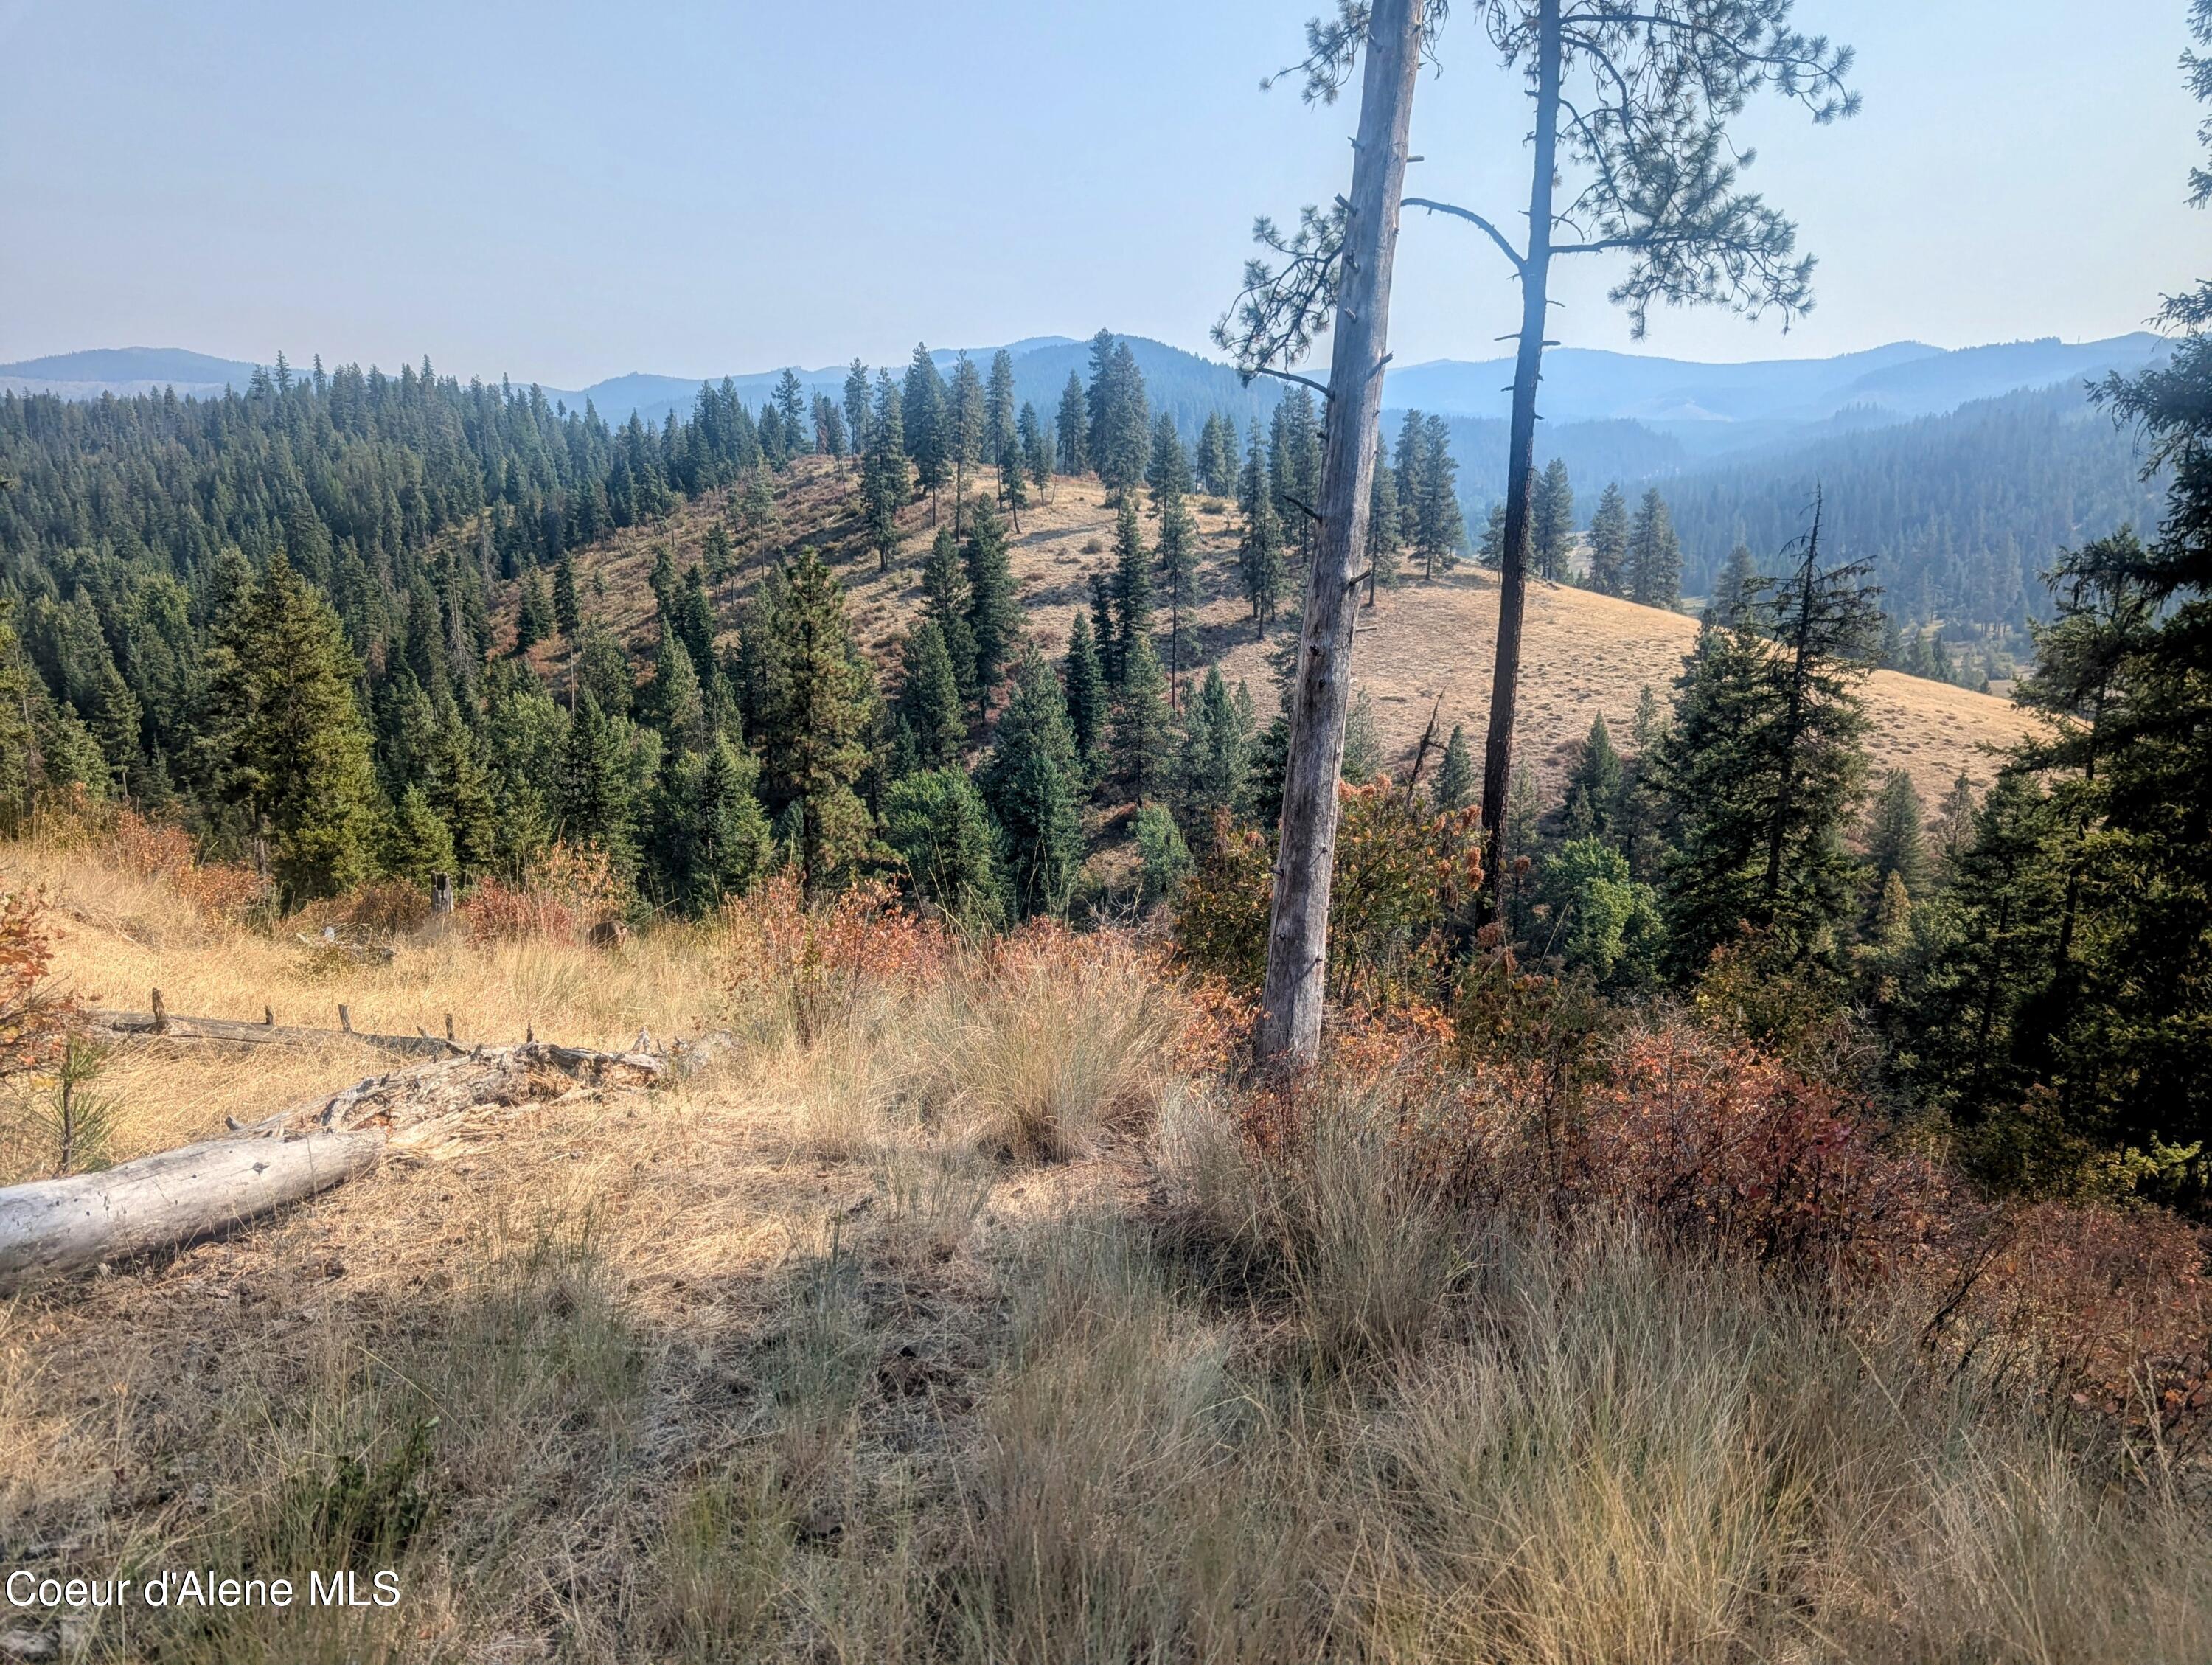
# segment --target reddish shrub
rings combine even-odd
[[[0,1080],[46,1067],[58,1060],[77,1026],[78,1012],[75,998],[58,993],[46,979],[52,950],[43,924],[43,903],[29,893],[0,888]]]
[[[2212,1283],[2207,1276],[2208,1237],[2203,1229],[2156,1206],[2045,1201],[2003,1211],[1954,1254],[1930,1337],[1958,1358],[1996,1356],[2038,1375],[2044,1387],[2068,1395],[2076,1405],[2147,1432],[2154,1424],[2171,1443],[2197,1449],[2212,1436]]]
[[[951,951],[951,942],[940,921],[922,919],[900,907],[895,890],[878,881],[856,885],[823,902],[810,904],[794,877],[779,873],[747,896],[725,902],[720,917],[728,938],[734,979],[740,990],[786,1012],[805,1042],[823,1032],[868,988],[910,987],[941,972]]]
[[[1841,1090],[1808,1079],[1745,1043],[1724,1041],[1685,1024],[1632,1031],[1613,1042],[1601,1078],[1585,1091],[1570,1136],[1569,1183],[1589,1200],[1614,1200],[1653,1222],[1777,1262],[1869,1272],[1918,1255],[1942,1231],[1947,1194],[1933,1169],[1920,1158],[1884,1152]]]
[[[268,879],[241,863],[202,862],[198,857],[188,833],[173,824],[152,822],[129,808],[118,810],[110,835],[111,845],[123,866],[140,877],[164,881],[204,916],[212,919],[237,918],[268,899],[273,888]]]
[[[473,938],[482,940],[542,938],[581,943],[595,925],[621,915],[628,890],[605,853],[592,845],[572,845],[558,841],[533,861],[519,885],[494,878],[483,880],[458,910]]]

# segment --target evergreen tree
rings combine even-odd
[[[1169,786],[1173,738],[1171,714],[1167,702],[1165,680],[1148,632],[1139,632],[1129,641],[1124,654],[1122,679],[1114,702],[1112,741],[1115,778],[1132,801],[1141,805],[1157,800]]]
[[[967,735],[964,708],[943,632],[934,621],[927,619],[907,637],[903,655],[903,675],[894,715],[912,748],[915,768],[940,769],[957,764]]]
[[[981,464],[988,432],[988,408],[982,384],[973,363],[963,351],[956,355],[954,373],[944,407],[949,452],[952,466],[955,507],[955,530],[958,531],[966,495],[966,483],[969,471]]]
[[[604,851],[619,871],[629,872],[635,860],[635,832],[637,807],[629,792],[630,775],[619,720],[609,720],[588,691],[580,694],[561,752],[554,805],[558,832],[572,843],[591,843]]]
[[[1000,500],[1008,511],[1014,532],[1020,533],[1020,513],[1029,503],[1026,466],[1018,441],[1011,437],[998,455],[997,465],[1000,485]]]
[[[1550,910],[1549,936],[1563,963],[1571,969],[1587,972],[1601,987],[1609,989],[1648,987],[1658,980],[1665,930],[1652,888],[1631,878],[1625,858],[1610,844],[1598,838],[1570,839],[1541,863],[1536,894]]]
[[[656,651],[654,675],[647,690],[646,708],[651,721],[674,750],[699,750],[706,742],[708,729],[705,705],[691,655],[677,636],[672,625],[664,620]]]
[[[793,368],[786,367],[781,374],[771,398],[784,429],[787,448],[794,451],[800,448],[799,436],[809,428],[807,405],[802,386]]]
[[[725,736],[716,736],[703,752],[672,753],[664,762],[654,817],[653,861],[656,889],[669,903],[691,918],[709,915],[726,897],[744,895],[769,869],[775,842],[754,789],[759,770],[757,762]]]
[[[1015,404],[1015,381],[1011,354],[1004,347],[994,353],[984,400],[985,427],[984,447],[989,456],[1000,457],[1020,440]]]
[[[580,617],[575,586],[574,563],[570,556],[564,551],[556,564],[552,598],[554,618],[562,635],[573,647],[580,633]]]
[[[353,691],[359,671],[333,610],[297,575],[282,550],[273,553],[261,578],[234,596],[232,610],[216,623],[208,665],[211,751],[221,762],[224,795],[244,808],[254,835],[266,841],[269,869],[289,900],[328,894],[360,881],[368,874],[374,793],[369,736]]]
[[[768,807],[779,822],[789,818],[799,878],[810,896],[837,884],[860,870],[874,856],[871,817],[854,788],[869,761],[865,738],[871,728],[872,682],[849,632],[842,585],[811,545],[786,570],[787,596],[772,619],[779,637],[776,671],[767,689],[768,708],[763,713],[763,783]]]
[[[1476,551],[1479,564],[1487,569],[1495,571],[1503,568],[1504,556],[1505,512],[1504,502],[1492,502]]]
[[[1075,752],[1085,773],[1094,778],[1100,772],[1101,748],[1106,738],[1108,687],[1086,614],[1078,608],[1072,621],[1064,674],[1066,700]]]
[[[1109,690],[1120,680],[1120,640],[1115,620],[1110,580],[1106,574],[1095,571],[1089,574],[1091,629],[1106,685]]]
[[[450,833],[420,783],[408,785],[384,821],[380,837],[379,866],[388,876],[427,890],[434,873],[453,873],[456,866],[455,848]]]
[[[1132,819],[1133,841],[1138,851],[1139,878],[1139,903],[1150,908],[1174,896],[1194,867],[1188,848],[1172,815],[1163,805],[1148,805],[1139,808]]]
[[[1050,437],[1033,404],[1024,401],[1017,417],[1016,427],[1022,459],[1030,482],[1041,498],[1048,495],[1053,467],[1053,453]]]
[[[1117,629],[1113,664],[1117,684],[1127,678],[1127,669],[1139,639],[1149,641],[1153,613],[1149,553],[1143,544],[1141,523],[1133,497],[1124,495],[1117,520],[1115,544],[1116,563],[1111,588]]]
[[[924,613],[939,631],[963,706],[974,702],[979,693],[975,641],[969,621],[972,605],[968,580],[957,540],[949,528],[939,528],[923,569]]]
[[[623,717],[630,715],[636,696],[629,658],[613,633],[594,618],[584,623],[574,675],[577,688],[592,691],[604,714]]]
[[[1249,696],[1241,702],[1231,696],[1217,666],[1210,666],[1197,694],[1186,702],[1178,784],[1178,809],[1188,826],[1205,835],[1218,815],[1235,816],[1243,803],[1254,739],[1254,723]]]
[[[1568,471],[1563,460],[1554,456],[1545,469],[1532,500],[1532,551],[1537,576],[1555,583],[1567,577],[1569,554],[1574,534],[1574,500]]]
[[[1515,766],[1498,845],[1500,872],[1498,890],[1499,912],[1512,940],[1526,945],[1532,941],[1535,923],[1534,908],[1539,896],[1539,874],[1535,866],[1540,842],[1541,801],[1532,770],[1524,758]]]
[[[676,593],[667,618],[691,659],[694,670],[702,687],[713,680],[717,670],[714,649],[716,624],[701,566],[695,564],[686,568],[681,585]]]
[[[1276,404],[1270,421],[1269,468],[1271,491],[1276,512],[1286,532],[1286,541],[1296,545],[1302,563],[1310,560],[1321,484],[1322,455],[1319,420],[1310,395],[1304,386],[1293,386]]]
[[[1233,495],[1237,489],[1238,447],[1235,425],[1231,420],[1217,411],[1209,414],[1202,428],[1197,460],[1198,480],[1203,489],[1210,495],[1224,498]]]
[[[1900,1014],[1893,1057],[1919,1101],[1971,1127],[2027,1098],[2050,1051],[2042,1027],[2064,889],[2061,867],[2050,858],[2063,824],[2046,795],[2023,773],[2005,769],[1974,812],[1972,831],[1936,900],[1915,920],[1928,933],[1905,959],[1895,1010]]]
[[[839,404],[823,392],[817,392],[810,405],[817,454],[842,459],[848,451],[848,441],[843,417]]]
[[[1449,812],[1464,808],[1473,800],[1477,781],[1470,746],[1462,724],[1455,723],[1446,745],[1431,796],[1437,810]]]
[[[501,856],[500,819],[491,778],[483,758],[482,744],[465,722],[458,708],[449,699],[440,710],[429,750],[425,789],[432,808],[448,831],[453,846],[454,872],[465,878],[490,871]]]
[[[1617,484],[1607,483],[1593,518],[1589,535],[1589,586],[1604,595],[1622,596],[1628,592],[1628,552],[1630,539],[1630,520],[1625,501]]]
[[[705,535],[702,553],[702,564],[706,582],[717,586],[734,575],[737,565],[733,544],[728,531],[723,521],[717,520],[710,525]]]
[[[902,863],[912,893],[921,901],[957,921],[987,928],[1000,922],[1002,899],[996,830],[981,794],[964,771],[949,767],[905,776],[890,786],[884,797],[885,841]]]
[[[1086,472],[1089,464],[1087,440],[1088,424],[1085,394],[1080,374],[1072,369],[1061,395],[1054,426],[1057,442],[1059,471],[1062,475],[1075,476]]]
[[[909,497],[910,483],[904,422],[904,400],[887,371],[878,371],[875,400],[861,471],[861,488],[869,543],[878,550],[880,571],[888,572],[889,556],[900,544],[896,514]]]
[[[1363,688],[1347,714],[1340,777],[1347,784],[1359,786],[1370,785],[1382,771],[1382,750],[1370,695]]]
[[[1644,605],[1673,610],[1680,605],[1682,557],[1666,503],[1655,486],[1645,491],[1631,526],[1627,556],[1627,572],[1630,598]]]
[[[1457,464],[1449,452],[1448,424],[1442,416],[1431,416],[1424,419],[1419,433],[1419,495],[1414,504],[1417,530],[1415,547],[1425,562],[1425,574],[1432,579],[1439,569],[1448,570],[1455,564],[1465,540],[1464,522],[1456,492]]]
[[[535,570],[526,576],[520,590],[514,652],[519,658],[548,636],[553,627],[550,605],[539,574]]]
[[[867,366],[857,357],[851,362],[842,388],[842,406],[852,449],[856,455],[865,454],[872,444],[872,430],[870,378]]]
[[[909,362],[900,398],[905,451],[915,465],[918,489],[930,497],[932,525],[935,522],[938,494],[950,477],[956,441],[946,411],[947,391],[926,345],[918,343]]]
[[[1159,531],[1158,557],[1166,585],[1170,617],[1170,642],[1169,671],[1170,705],[1176,704],[1184,659],[1186,611],[1195,605],[1195,583],[1198,564],[1198,532],[1189,514],[1179,501],[1162,512]]]
[[[1879,894],[1890,878],[1897,879],[1909,896],[1924,893],[1928,884],[1928,866],[1922,803],[1909,774],[1901,769],[1889,772],[1871,807],[1865,835],[1867,862],[1875,890]]]
[[[1969,776],[1962,770],[1950,787],[1938,807],[1933,829],[1932,853],[1940,877],[1947,883],[1972,841],[1978,798]]]
[[[1396,474],[1378,446],[1371,485],[1366,541],[1368,604],[1374,605],[1377,586],[1395,587],[1398,578],[1401,547],[1401,514]]]
[[[1816,531],[1777,609],[1778,641],[1771,641],[1747,625],[1705,635],[1686,662],[1674,722],[1651,763],[1680,835],[1667,872],[1666,905],[1678,964],[1692,970],[1744,925],[1777,933],[1784,947],[1799,956],[1828,953],[1852,896],[1852,866],[1841,833],[1862,787],[1865,720],[1858,692],[1875,618],[1860,565],[1820,570]]]
[[[1280,526],[1275,513],[1265,459],[1255,427],[1240,488],[1244,525],[1238,551],[1239,575],[1260,632],[1264,635],[1284,598],[1288,581]]]
[[[1012,692],[977,782],[1005,836],[1009,890],[1019,917],[1064,913],[1082,860],[1078,786],[1079,769],[1060,684],[1033,647],[1026,648],[1014,671]]]
[[[1146,475],[1146,484],[1152,493],[1154,510],[1164,517],[1171,509],[1179,510],[1193,483],[1188,457],[1171,415],[1163,411],[1154,428]]]
[[[1734,628],[1760,604],[1762,586],[1749,546],[1739,541],[1732,549],[1725,566],[1715,585],[1711,603],[1700,617],[1720,628]]]
[[[1109,501],[1115,503],[1142,478],[1148,459],[1151,424],[1142,377],[1126,340],[1119,342],[1103,328],[1091,343],[1091,381],[1085,391],[1084,412],[1090,461],[1105,487]]]
[[[1601,714],[1595,717],[1568,780],[1561,815],[1561,830],[1567,840],[1598,839],[1608,842],[1618,842],[1620,802],[1626,781],[1623,764],[1610,739],[1609,731]]]
[[[969,625],[975,643],[977,688],[986,701],[1000,681],[1018,646],[1021,631],[1021,607],[1014,589],[1006,527],[988,499],[977,500],[963,553],[969,594]]]

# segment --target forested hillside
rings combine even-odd
[[[1778,455],[1690,469],[1664,485],[1685,549],[1685,585],[1692,593],[1709,594],[1734,544],[1747,544],[1764,565],[1806,529],[1814,489],[1825,491],[1828,532],[1838,553],[1872,560],[1888,607],[1905,622],[2020,628],[2028,619],[2050,617],[2053,598],[2041,579],[2057,551],[2104,536],[2126,523],[2146,528],[2159,517],[2160,484],[2142,477],[2142,442],[2090,404],[2081,386],[2068,385],[1970,404],[1949,415],[1838,435]]]

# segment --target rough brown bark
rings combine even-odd
[[[1534,466],[1533,445],[1546,329],[1561,59],[1559,0],[1542,0],[1540,11],[1537,99],[1528,246],[1519,269],[1523,305],[1511,406],[1498,620],[1480,809],[1486,844],[1480,915],[1494,917],[1504,877],[1504,822],[1510,782],[1513,735],[1516,714]]]
[[[1328,403],[1319,538],[1310,568],[1291,705],[1290,738],[1264,994],[1255,1051],[1263,1066],[1295,1067],[1312,1063],[1318,1053],[1326,985],[1327,931],[1339,810],[1337,790],[1349,696],[1353,623],[1382,393],[1389,307],[1424,11],[1423,0],[1376,0],[1369,20],[1361,109],[1344,240]]]

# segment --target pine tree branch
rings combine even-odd
[[[1254,366],[1249,374],[1254,375],[1263,375],[1299,385],[1318,392],[1325,400],[1329,397],[1329,390],[1325,384],[1299,374],[1264,366]]]
[[[1463,219],[1485,232],[1514,267],[1517,274],[1525,273],[1526,259],[1490,220],[1463,207],[1424,197],[1407,197],[1401,199],[1401,205],[1409,208],[1418,208]]]

